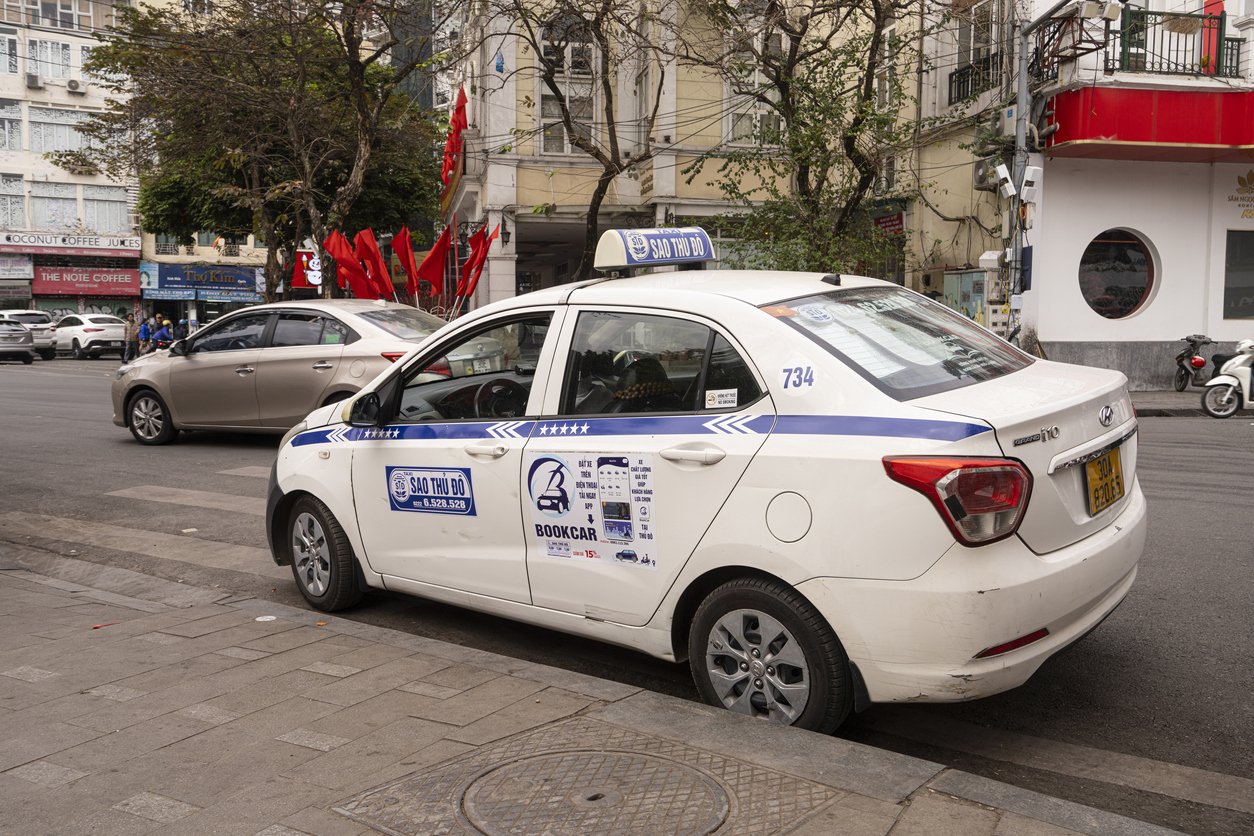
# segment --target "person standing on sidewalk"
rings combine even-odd
[[[136,324],[134,313],[128,313],[125,318],[123,362],[126,363],[135,359],[139,353],[139,325]]]
[[[150,342],[152,331],[152,327],[146,318],[139,326],[138,331],[139,351],[141,355],[149,352],[150,348]]]

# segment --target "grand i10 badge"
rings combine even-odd
[[[1057,425],[1041,428],[1037,433],[1027,436],[1014,439],[1013,444],[1016,447],[1039,441],[1048,441],[1057,439],[1060,434],[1060,429]]]

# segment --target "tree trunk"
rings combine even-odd
[[[593,277],[595,252],[598,240],[599,222],[599,209],[615,176],[612,170],[607,169],[603,171],[592,194],[587,213],[584,245],[579,264],[573,278],[580,281]]]

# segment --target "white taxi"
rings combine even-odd
[[[689,664],[702,697],[736,712],[825,732],[873,701],[967,701],[1024,683],[1048,658],[1092,629],[1123,600],[1133,583],[1146,534],[1146,505],[1136,476],[1137,423],[1121,373],[1036,360],[939,304],[888,282],[848,275],[693,270],[712,250],[704,231],[689,229],[607,231],[598,248],[598,266],[629,269],[677,263],[682,269],[561,286],[494,303],[443,328],[348,402],[318,409],[286,436],[278,454],[268,502],[268,533],[275,562],[291,565],[300,591],[319,610],[350,607],[369,588],[406,592],[613,643]],[[506,347],[505,371],[447,362],[488,338]]]

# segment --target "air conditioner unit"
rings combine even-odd
[[[67,90],[71,93],[82,95],[87,94],[88,86],[84,81],[77,79],[70,79],[66,81]]]
[[[997,158],[984,158],[975,160],[973,166],[973,186],[976,190],[987,191],[997,191],[999,184],[999,179],[996,169],[999,162]]]
[[[43,84],[42,79],[38,73],[26,73],[26,87],[32,89],[42,89],[44,85]]]
[[[134,231],[139,231],[141,228],[141,216],[137,213],[128,213],[128,224],[130,229]]]

